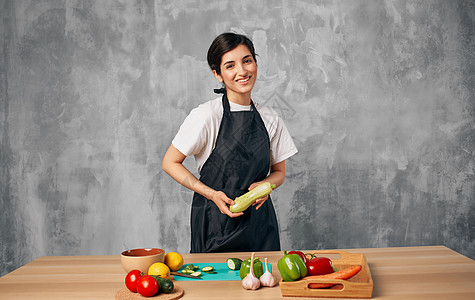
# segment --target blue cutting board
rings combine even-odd
[[[180,281],[201,281],[205,280],[210,281],[228,281],[226,280],[235,281],[241,281],[240,274],[240,270],[231,270],[228,268],[226,263],[191,263],[195,266],[199,267],[199,271],[200,269],[206,266],[212,266],[217,274],[208,274],[202,271],[201,276],[202,280],[173,275],[173,280]],[[272,271],[271,265],[272,264],[268,263],[269,271],[273,272]],[[177,272],[179,272],[188,264],[186,264]],[[265,265],[264,270],[265,272]]]

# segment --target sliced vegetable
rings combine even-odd
[[[345,280],[349,279],[357,274],[362,268],[360,265],[356,265],[336,272],[324,275],[307,276],[302,279],[308,280],[306,279],[341,279]],[[310,288],[324,288],[333,286],[336,284],[330,283],[311,283],[307,286]]]
[[[263,269],[263,265],[259,258],[254,258],[253,267],[254,271],[254,275],[258,278],[260,278],[264,272]],[[250,259],[246,259],[248,260],[243,261],[241,265],[240,272],[240,276],[241,280],[245,278],[250,271],[251,265]]]
[[[208,272],[213,271],[214,268],[211,266],[206,266],[202,268],[201,271],[204,272]]]
[[[198,277],[201,276],[201,272],[199,271],[195,272],[194,272],[189,275],[194,276]]]
[[[238,258],[228,258],[226,262],[229,269],[234,270],[240,270],[242,262],[242,260]]]
[[[183,269],[188,269],[193,270],[198,269],[198,267],[193,265],[194,264],[189,264]]]
[[[196,266],[193,265],[193,264],[189,264],[185,266],[180,272],[184,273],[185,274],[190,274],[198,270],[200,268]]]
[[[268,181],[259,185],[253,189],[243,195],[242,195],[234,200],[235,204],[230,206],[230,211],[234,213],[241,212],[245,210],[250,206],[258,199],[262,198],[269,194],[276,188],[276,184],[270,184]]]
[[[307,268],[302,258],[297,254],[289,254],[284,256],[279,260],[277,265],[282,278],[285,281],[294,281],[298,279],[307,275]]]

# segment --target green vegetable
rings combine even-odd
[[[255,258],[254,261],[253,266],[253,270],[255,277],[260,278],[263,274],[264,273],[263,269],[263,265],[259,258]],[[240,272],[240,276],[241,280],[247,276],[250,272],[250,266],[251,262],[249,261],[252,259],[247,259],[241,263]]]
[[[279,260],[277,265],[283,281],[294,281],[298,279],[307,275],[307,268],[302,258],[297,254],[290,254],[284,256]]]
[[[214,268],[211,266],[206,266],[202,268],[201,271],[204,272],[208,272],[213,271]]]
[[[269,194],[276,188],[276,184],[270,184],[268,181],[259,185],[253,189],[243,195],[239,197],[234,200],[235,204],[230,206],[230,211],[234,213],[241,212],[245,210],[250,206],[258,199],[262,198]]]
[[[199,270],[199,267],[192,265],[194,264],[189,264],[187,265],[183,268],[183,269],[178,272],[180,272],[184,274],[191,274]]]
[[[206,274],[217,274],[217,272],[215,272],[213,267],[211,266],[206,266],[202,268],[201,267],[201,271],[205,273]]]
[[[172,293],[174,289],[174,285],[172,281],[168,279],[160,277],[161,276],[155,275],[151,275],[157,282],[159,286],[159,291],[165,293]]]
[[[228,258],[226,263],[227,263],[228,268],[232,270],[240,270],[242,262],[242,260],[238,258]]]
[[[198,277],[201,276],[201,272],[199,271],[195,272],[194,272],[189,275],[194,276]]]
[[[182,270],[183,271],[189,272],[190,271],[194,272],[195,271],[199,269],[199,267],[193,265],[193,264],[189,264],[185,266]]]

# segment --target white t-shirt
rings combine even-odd
[[[184,121],[172,142],[174,147],[186,156],[194,155],[198,166],[198,172],[200,172],[202,167],[214,149],[223,114],[222,96],[202,104],[191,111]],[[281,162],[297,153],[297,149],[283,121],[272,108],[264,106],[254,103],[263,121],[268,133],[270,141],[270,161],[271,165]],[[229,102],[231,111],[247,111],[251,110],[251,105],[245,106]]]

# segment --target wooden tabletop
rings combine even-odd
[[[341,249],[353,253],[362,253],[366,257],[374,283],[373,299],[475,299],[475,264],[473,260],[443,246],[425,246],[420,247],[371,248],[363,249]],[[120,255],[107,255],[105,256],[55,256],[41,257],[0,278],[0,299],[113,299],[116,292],[124,287],[125,271],[121,268]],[[175,282],[186,291],[183,299],[278,299],[282,298],[279,286],[252,291],[244,290],[239,281],[179,281]],[[251,255],[239,253],[201,254],[183,254],[185,263],[207,263],[225,262],[228,257],[246,258]],[[258,252],[257,256],[262,258],[267,257],[272,266],[274,275],[280,279],[276,264],[283,252]],[[289,299],[319,299],[317,298],[285,298]]]

